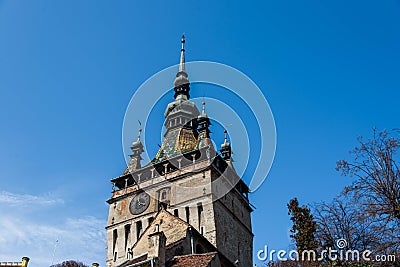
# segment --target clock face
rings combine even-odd
[[[129,207],[130,211],[133,215],[137,215],[143,213],[148,207],[150,203],[150,196],[144,192],[140,192],[142,193],[137,194],[132,200]]]

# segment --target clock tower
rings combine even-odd
[[[111,180],[113,187],[111,198],[106,202],[110,205],[107,227],[107,250],[106,261],[107,267],[140,266],[201,266],[196,264],[174,265],[178,260],[189,262],[196,257],[204,257],[210,261],[210,266],[235,266],[248,267],[252,266],[252,258],[253,238],[250,214],[252,210],[248,197],[249,189],[233,168],[231,154],[231,146],[225,132],[225,140],[218,152],[211,141],[209,127],[211,123],[206,113],[204,101],[200,111],[190,99],[190,83],[185,68],[185,40],[183,35],[179,68],[174,81],[174,99],[167,106],[164,114],[166,131],[162,145],[152,160],[143,166],[141,164],[143,148],[140,138],[141,130],[136,141],[132,143],[130,161],[122,174]]]

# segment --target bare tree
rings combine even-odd
[[[397,251],[400,247],[400,173],[397,162],[397,152],[400,146],[400,142],[398,138],[391,137],[387,131],[377,132],[374,128],[373,137],[367,140],[358,137],[359,145],[350,153],[354,158],[350,161],[342,160],[337,162],[337,170],[341,171],[343,175],[355,178],[351,186],[346,187],[340,196],[336,198],[330,203],[322,203],[314,205],[314,216],[318,225],[317,238],[323,246],[334,247],[337,240],[346,239],[348,249],[368,250],[379,252]]]
[[[388,238],[383,238],[382,235],[386,231],[381,231],[382,227],[381,221],[364,213],[358,208],[357,204],[341,197],[339,197],[334,199],[331,203],[319,203],[314,206],[314,216],[318,225],[316,238],[321,242],[323,248],[328,248],[329,247],[333,248],[337,246],[337,241],[342,239],[346,240],[346,249],[356,249],[360,251],[368,249],[376,251],[377,249],[381,250],[381,246],[382,239],[386,240]]]
[[[358,138],[359,144],[351,153],[352,160],[341,160],[337,162],[337,170],[341,171],[342,175],[354,178],[352,185],[344,188],[342,193],[331,202],[315,204],[311,213],[299,208],[296,198],[288,205],[295,226],[292,230],[294,239],[296,233],[306,225],[308,230],[312,224],[303,224],[311,217],[317,224],[315,239],[322,246],[318,249],[331,248],[338,248],[346,250],[371,251],[381,255],[385,253],[394,253],[398,260],[400,245],[400,182],[399,157],[397,153],[400,146],[400,139],[392,136],[386,131],[378,132],[374,129],[372,138],[368,139]],[[283,267],[302,266],[330,266],[334,264],[340,264],[337,266],[400,266],[400,262],[358,262],[358,263],[342,261],[331,262],[327,260],[320,262],[271,262],[269,266]],[[346,239],[346,248],[336,246],[339,239]],[[308,235],[300,236],[299,240],[306,240]]]
[[[378,132],[374,128],[373,138],[365,141],[361,136],[358,140],[360,144],[350,153],[354,156],[352,161],[341,160],[337,162],[337,170],[342,172],[343,175],[349,175],[356,178],[351,186],[345,188],[345,193],[349,193],[353,194],[354,199],[359,203],[362,210],[372,216],[377,216],[388,223],[394,223],[398,224],[400,220],[400,173],[398,165],[396,161],[396,153],[400,146],[400,139],[391,137],[387,131]]]

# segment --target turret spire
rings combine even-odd
[[[140,127],[138,131],[137,142],[140,142],[140,138],[142,130],[142,127],[141,129]]]
[[[202,148],[207,147],[214,149],[213,145],[210,138],[210,132],[209,127],[211,124],[210,120],[207,115],[205,109],[205,102],[203,99],[202,106],[202,111],[197,120],[199,136],[198,143],[198,149]]]
[[[205,110],[205,103],[203,100],[202,105],[202,114],[203,116],[207,116]]]
[[[221,146],[221,150],[220,151],[222,155],[223,158],[229,163],[231,163],[232,160],[231,159],[232,152],[230,143],[228,142],[227,131],[225,128],[224,133],[224,142]]]
[[[229,144],[228,140],[227,139],[227,131],[225,128],[224,133],[224,141],[223,146],[228,146]]]
[[[128,164],[127,168],[124,172],[123,174],[125,174],[141,168],[141,162],[142,158],[141,155],[144,151],[144,149],[143,144],[142,144],[140,139],[142,130],[142,128],[139,128],[138,133],[137,140],[132,143],[131,148],[132,154],[130,155],[131,159],[129,163]]]

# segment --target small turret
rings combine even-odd
[[[229,164],[231,165],[232,159],[232,153],[231,146],[227,139],[227,132],[228,131],[224,130],[224,142],[221,146],[221,150],[220,151],[224,160]]]
[[[130,155],[131,159],[131,160],[128,167],[129,167],[129,171],[132,171],[136,169],[140,169],[141,167],[141,163],[140,163],[142,159],[141,155],[143,152],[144,151],[143,146],[141,142],[140,137],[142,131],[141,127],[138,132],[138,136],[136,141],[132,143],[131,150],[132,150],[132,154]]]
[[[207,115],[205,109],[205,103],[203,100],[202,105],[202,111],[200,115],[198,116],[197,121],[199,135],[198,140],[198,149],[200,149],[209,146],[210,148],[214,148],[212,142],[210,138],[210,132],[209,127],[211,124],[210,120]]]
[[[24,257],[23,256],[22,261],[21,267],[27,267],[30,259],[28,257]]]

